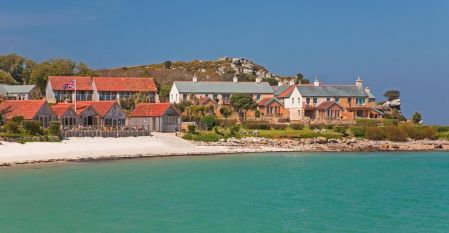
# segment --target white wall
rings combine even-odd
[[[179,101],[180,99],[180,95],[178,90],[175,84],[173,84],[170,92],[170,103],[177,103],[181,102]]]
[[[46,95],[45,93],[46,99],[47,101],[53,103],[57,102],[56,101],[55,96],[50,82],[48,79],[46,89]]]

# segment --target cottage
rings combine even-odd
[[[58,103],[58,104],[51,106],[52,110],[56,113],[58,121],[59,121],[62,128],[68,128],[77,127],[80,123],[80,117],[75,111],[72,105],[67,103]]]
[[[179,130],[181,121],[179,112],[172,104],[168,103],[143,103],[137,105],[135,109],[133,110],[129,116],[128,121],[129,126],[132,127],[153,131],[164,132],[174,132]]]
[[[140,93],[141,94],[145,95],[147,102],[152,103],[158,102],[157,89],[155,82],[152,78],[123,77],[93,77],[94,95],[94,100],[98,100],[102,101],[123,99]]]
[[[92,81],[91,77],[77,76],[49,76],[48,79],[46,89],[46,97],[47,101],[51,103],[71,101],[75,100],[75,84],[76,86],[76,100],[81,101],[91,101],[93,94],[94,90],[92,85]]]
[[[157,89],[155,82],[152,78],[124,77],[88,77],[66,76],[49,76],[46,89],[46,99],[50,102],[60,102],[73,101],[75,98],[75,88],[76,90],[76,100],[81,101],[103,101],[120,100],[139,94],[144,95],[147,102],[158,102]]]
[[[285,108],[289,110],[289,116],[291,120],[316,120],[323,119],[343,121],[353,120],[357,118],[376,118],[381,117],[381,113],[375,109],[375,97],[368,87],[363,87],[363,82],[359,77],[354,85],[324,85],[317,78],[313,84],[296,85],[292,85],[284,87],[277,87],[275,90],[276,97],[283,100]],[[333,109],[332,111],[338,111],[338,117],[332,115],[330,117],[323,117],[322,113],[327,112],[328,107],[337,108],[341,107],[344,109]],[[320,115],[315,111],[321,112]],[[329,112],[333,114],[337,112]]]
[[[274,91],[267,82],[262,82],[260,78],[257,78],[255,82],[239,82],[237,77],[233,77],[233,82],[199,82],[196,76],[194,76],[192,82],[180,81],[176,81],[174,82],[170,92],[170,103],[179,103],[187,101],[195,102],[196,100],[207,97],[215,101],[220,105],[225,105],[230,103],[230,99],[233,94],[239,93],[251,95],[255,101],[259,101],[264,98],[273,97]]]
[[[126,114],[119,104],[115,101],[80,101],[76,103],[77,107],[76,111],[79,115],[83,126],[104,127],[112,127],[116,128],[120,127],[124,127],[126,122]]]
[[[10,85],[0,84],[0,97],[11,100],[27,100],[32,99],[32,98],[36,91],[37,90],[35,85]]]
[[[16,116],[22,116],[26,120],[33,120],[40,121],[42,127],[48,127],[50,121],[58,119],[56,115],[45,100],[7,100],[0,103],[0,110],[6,110],[5,120],[9,120]]]
[[[276,98],[265,98],[263,99],[257,103],[257,109],[259,112],[261,117],[288,117],[288,112],[284,107],[281,100],[280,100]]]

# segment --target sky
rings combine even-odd
[[[248,58],[279,75],[293,75],[299,72],[312,79],[317,75],[324,84],[343,84],[354,83],[358,74],[380,100],[387,89],[401,90],[401,100],[404,113],[408,118],[415,112],[422,112],[425,123],[440,124],[449,124],[449,1],[442,0],[422,1],[409,0],[341,1],[292,1],[283,0],[273,1],[245,1],[241,0],[215,1],[208,0],[134,1],[129,0],[25,1],[0,0],[0,54],[16,53],[38,61],[59,57],[85,62],[94,68],[105,68],[158,63],[168,60],[174,61],[199,59],[210,60],[223,56]]]

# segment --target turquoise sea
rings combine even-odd
[[[99,162],[73,163],[0,168],[0,233],[28,232],[39,233],[129,232],[133,233],[146,232],[306,232],[377,232],[382,233],[449,232],[449,153],[267,153],[263,154],[161,158]]]

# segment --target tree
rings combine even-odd
[[[59,59],[54,59],[43,62],[34,66],[31,73],[30,78],[30,82],[36,85],[42,93],[44,93],[48,77],[53,75],[70,76],[76,74],[77,68],[76,63],[68,59],[58,58]]]
[[[390,101],[395,100],[400,98],[400,91],[398,90],[389,90],[384,93],[384,97],[388,99],[388,101]]]
[[[232,115],[232,109],[226,106],[222,106],[219,111],[220,111],[220,114],[226,119]]]
[[[83,76],[95,76],[95,71],[91,69],[84,63],[80,62],[78,66],[76,68],[76,75]]]
[[[211,130],[216,124],[216,118],[214,116],[210,115],[209,116],[205,116],[201,118],[201,123],[203,123],[206,127],[207,130]]]
[[[230,102],[236,112],[238,112],[240,120],[241,121],[246,118],[246,115],[248,111],[256,108],[256,104],[253,99],[249,94],[241,94],[240,93],[232,95]]]
[[[422,120],[422,116],[419,112],[415,112],[413,116],[412,115],[412,120],[416,123],[420,123]]]
[[[278,81],[273,77],[268,77],[270,78],[263,78],[264,83],[265,82],[267,82],[272,86],[276,86],[278,85]]]
[[[169,95],[171,90],[171,86],[169,85],[161,85],[159,89],[158,88],[159,92],[158,94],[159,96],[160,102],[168,102],[169,100]]]
[[[304,75],[301,73],[297,73],[295,77],[295,84],[307,84],[311,82],[309,80],[304,78]]]
[[[0,124],[1,126],[6,118],[7,112],[8,114],[11,110],[11,107],[6,107],[8,108],[0,109]]]
[[[172,65],[172,62],[168,60],[169,61],[165,61],[164,64],[164,68],[169,69],[171,69]]]
[[[0,84],[17,84],[17,81],[13,79],[13,78],[10,73],[7,72],[3,70],[0,70]]]
[[[29,78],[34,62],[24,57],[20,56],[16,54],[9,54],[4,56],[0,56],[0,69],[9,73],[16,82],[22,84],[26,84]]]

